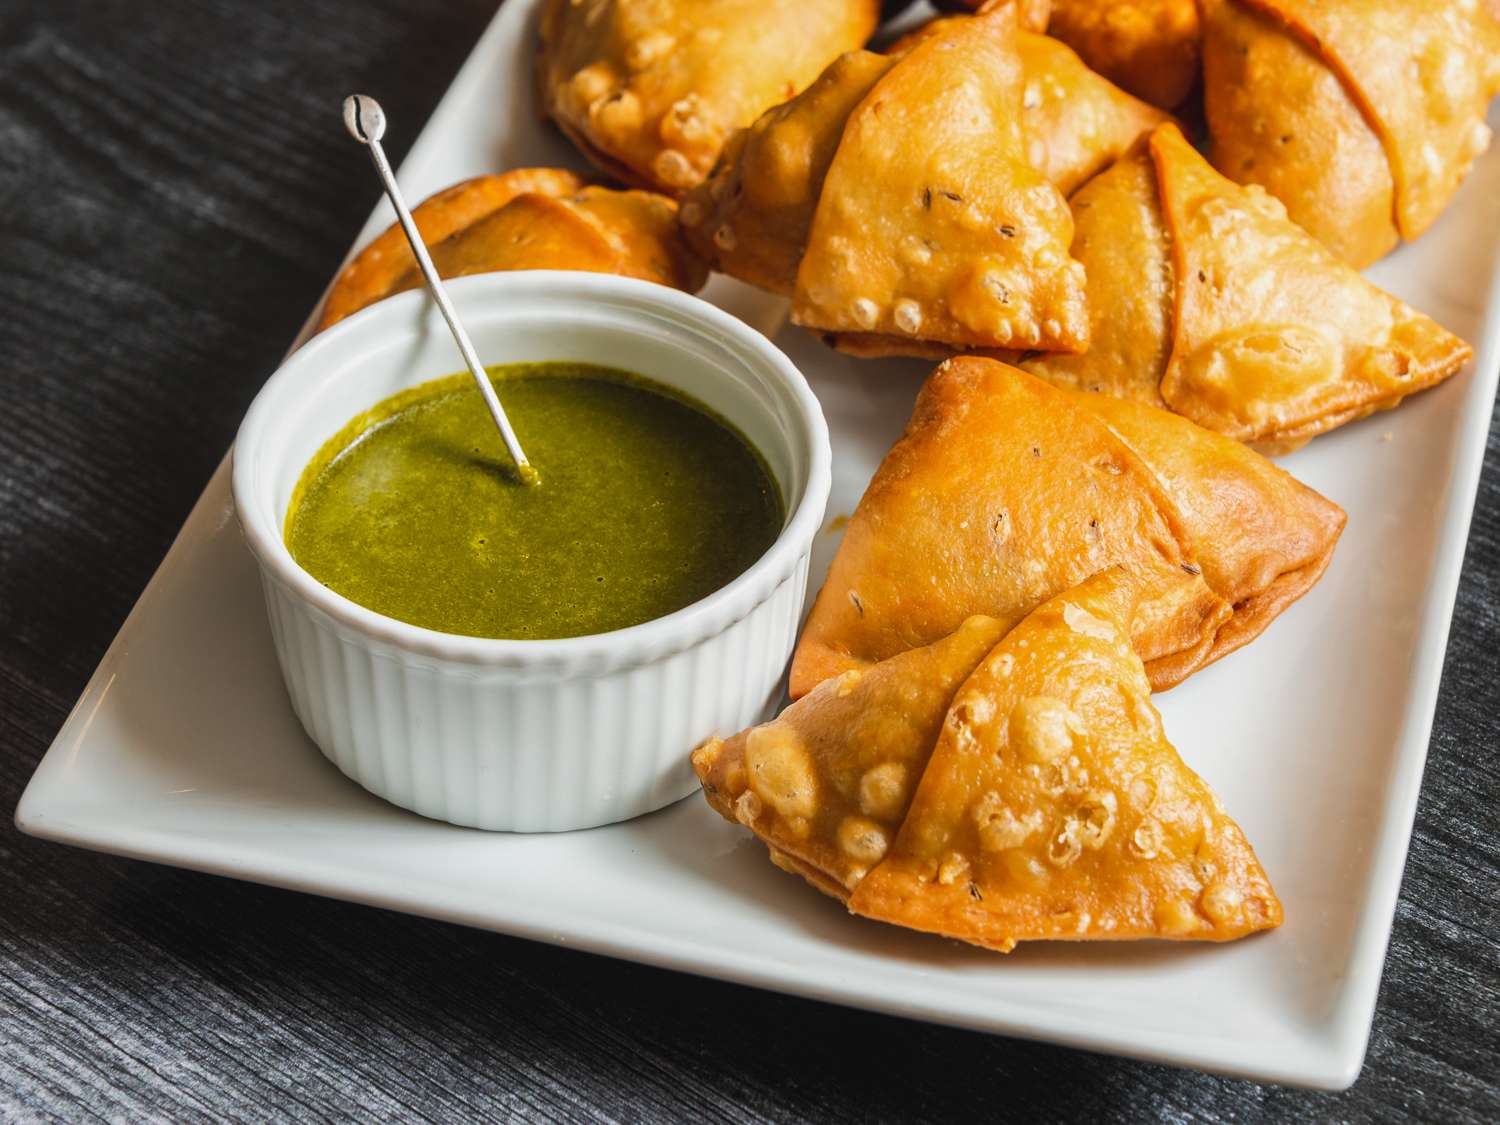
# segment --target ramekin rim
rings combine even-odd
[[[698,297],[649,282],[612,275],[567,271],[517,271],[476,275],[447,282],[451,292],[517,289],[542,300],[603,301],[628,315],[645,306],[671,314],[682,323],[714,330],[704,336],[712,345],[736,344],[789,393],[808,453],[806,473],[800,481],[802,495],[772,545],[749,568],[711,594],[664,617],[605,633],[545,640],[482,638],[441,632],[402,622],[356,603],[318,582],[293,559],[274,518],[257,499],[254,459],[241,455],[268,432],[272,402],[287,381],[314,378],[319,354],[338,342],[341,336],[385,319],[393,323],[412,305],[427,299],[422,291],[401,294],[368,307],[308,341],[283,361],[258,392],[241,423],[232,452],[232,487],[239,524],[253,554],[272,580],[343,627],[394,649],[445,662],[521,670],[556,671],[573,666],[590,671],[655,661],[699,644],[749,615],[795,572],[820,529],[831,485],[831,453],[826,418],[804,375],[774,343],[738,318]]]

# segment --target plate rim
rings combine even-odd
[[[1342,987],[1335,993],[1321,1048],[1301,1039],[1276,1050],[1257,1045],[1255,1059],[1235,1058],[1199,1037],[1184,1036],[1179,1049],[1163,1048],[1159,1034],[1145,1045],[1088,1025],[1088,1018],[1020,1022],[1020,1015],[984,1019],[908,997],[857,996],[805,977],[783,964],[777,971],[742,957],[732,965],[707,962],[697,946],[659,932],[591,925],[567,927],[566,919],[523,909],[506,924],[456,907],[444,910],[418,898],[359,888],[362,876],[342,868],[319,877],[287,875],[284,861],[268,853],[211,859],[218,849],[194,835],[194,855],[172,847],[184,834],[149,828],[96,828],[68,819],[69,801],[48,791],[63,756],[87,734],[90,715],[107,693],[125,640],[187,563],[194,542],[228,493],[229,451],[221,460],[31,776],[15,811],[15,826],[28,836],[111,854],[424,917],[867,1011],[1293,1086],[1339,1092],[1353,1085],[1363,1068],[1420,796],[1457,595],[1487,446],[1490,416],[1500,378],[1500,251],[1497,247],[1483,304],[1479,350],[1461,377],[1468,380],[1458,410],[1461,416],[1444,491],[1446,496],[1412,653],[1402,725],[1393,753]],[[446,118],[482,78],[483,69],[517,24],[532,20],[537,0],[508,0],[491,18],[405,156],[399,171],[422,164],[440,140]],[[345,265],[372,234],[392,221],[381,196],[344,258]],[[322,303],[320,297],[287,354],[307,339]],[[297,864],[304,872],[319,866],[304,860]]]

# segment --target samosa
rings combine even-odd
[[[1130,646],[1136,605],[1151,592],[1126,568],[1116,565],[1047,601],[1007,632],[994,618],[974,617],[943,640],[825,682],[770,723],[700,747],[691,758],[712,807],[764,840],[775,863],[868,917],[1008,951],[1020,940],[1229,939],[1280,924],[1282,908],[1250,846],[1203,781],[1184,765],[1164,735],[1141,660]]]
[[[1133,620],[1135,645],[1157,690],[1166,689],[1254,638],[1289,604],[1313,585],[1326,567],[1345,520],[1343,511],[1248,448],[1156,408],[1058,388],[994,360],[962,356],[941,365],[922,389],[905,432],[880,465],[849,523],[793,657],[789,688],[796,699],[824,680],[940,639],[974,614],[991,616],[1009,626],[1051,597],[1112,564],[1126,565],[1143,586]]]
[[[1077,234],[1071,250],[1088,271],[1092,347],[1082,356],[1037,355],[1023,363],[1027,369],[1060,385],[1093,390],[1166,407],[1220,433],[1279,452],[1352,420],[1386,408],[1455,374],[1471,355],[1469,346],[1426,316],[1376,287],[1289,220],[1284,206],[1257,186],[1240,187],[1216,172],[1170,123],[1152,132],[1148,152],[1121,162],[1086,185],[1073,200]]]

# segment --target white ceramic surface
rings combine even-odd
[[[557,836],[504,836],[456,829],[403,813],[349,785],[308,743],[284,699],[252,561],[234,528],[225,471],[215,477],[32,781],[17,818],[25,831],[52,839],[412,912],[861,1007],[1272,1080],[1336,1088],[1354,1080],[1363,1056],[1418,795],[1447,633],[1500,365],[1500,302],[1491,282],[1500,230],[1500,151],[1490,151],[1434,229],[1372,270],[1372,277],[1475,342],[1479,357],[1464,374],[1401,407],[1319,439],[1282,463],[1349,510],[1349,526],[1325,579],[1250,646],[1157,698],[1169,735],[1247,831],[1286,905],[1280,930],[1232,945],[1026,946],[1004,957],[859,920],[768,863],[763,848],[694,798],[627,824]],[[535,121],[529,87],[533,5],[510,0],[482,40],[401,171],[406,189],[417,195],[483,169],[526,163],[580,163],[568,145]],[[829,517],[850,512],[879,458],[904,423],[925,364],[840,358],[795,328],[776,337],[808,377],[829,418],[835,463]],[[760,326],[772,326],[779,303],[717,278],[705,294]],[[813,582],[820,582],[838,537],[821,534],[812,559]]]
[[[308,462],[348,421],[400,391],[451,373],[463,364],[439,313],[423,291],[404,294],[351,317],[298,349],[266,384],[248,411],[233,452],[232,484],[241,527],[260,566],[275,647],[295,710],[311,738],[342,771],[379,796],[429,817],[490,830],[565,831],[611,823],[656,810],[696,788],[687,755],[706,738],[755,724],[774,706],[802,612],[810,550],[821,523],[829,487],[829,440],[820,407],[798,370],[761,334],[706,302],[659,285],[594,273],[530,272],[481,275],[449,283],[450,297],[486,364],[551,360],[612,365],[643,373],[693,396],[738,427],[767,460],[787,503],[787,519],[775,543],[747,571],[710,596],[661,619],[599,635],[543,641],[478,639],[436,632],[383,617],[325,588],[294,562],[281,534],[293,490]]]

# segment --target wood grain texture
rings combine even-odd
[[[1354,1090],[1339,1096],[1309,1094],[862,1014],[392,914],[77,851],[20,837],[8,818],[32,770],[231,439],[241,413],[326,283],[376,194],[363,161],[331,157],[332,112],[351,88],[377,92],[398,122],[423,121],[493,10],[493,0],[153,0],[8,0],[0,15],[0,811],[0,1120],[412,1119],[725,1120],[1500,1120],[1500,485],[1500,430],[1492,430],[1417,825],[1366,1068]]]

